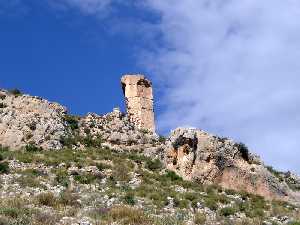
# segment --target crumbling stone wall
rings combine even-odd
[[[143,129],[149,130],[155,132],[154,112],[153,105],[153,98],[152,83],[146,79],[144,75],[124,75],[121,80],[122,85],[126,103],[127,111],[128,116],[131,122],[135,124],[138,128]]]

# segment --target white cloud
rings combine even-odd
[[[161,21],[158,25],[164,42],[151,52],[143,52],[141,63],[148,68],[153,77],[157,79],[157,84],[161,84],[164,98],[160,102],[162,113],[157,120],[162,131],[178,126],[187,125],[195,126],[225,136],[230,136],[249,145],[252,150],[263,156],[267,163],[272,164],[282,169],[291,169],[300,172],[300,71],[300,2],[296,0],[242,0],[187,0],[183,1],[165,0],[147,0],[147,6],[161,14]]]

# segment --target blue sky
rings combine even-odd
[[[153,81],[155,89],[155,104],[157,123],[160,133],[166,133],[179,126],[196,127],[223,136],[228,136],[247,144],[253,152],[258,153],[267,163],[283,170],[293,170],[300,173],[300,128],[300,65],[299,61],[300,55],[300,2],[295,0],[242,0],[188,0],[184,1],[164,0],[125,0],[12,0],[8,1],[0,0],[0,72],[1,76],[0,85],[5,88],[19,88],[27,93],[40,96],[60,103],[68,107],[71,113],[84,114],[91,111],[101,114],[111,111],[114,106],[121,106],[124,110],[123,99],[119,82],[120,76],[125,73],[145,73]]]
[[[121,74],[129,72],[138,72],[143,69],[137,68],[134,58],[135,46],[140,44],[131,37],[124,35],[115,35],[108,27],[111,22],[102,22],[92,16],[83,16],[77,9],[71,10],[66,9],[58,10],[45,3],[34,4],[35,0],[27,3],[20,3],[12,6],[0,16],[0,25],[1,29],[0,44],[1,53],[0,57],[1,65],[0,69],[1,79],[1,86],[7,88],[19,88],[27,93],[44,97],[53,101],[57,101],[67,106],[72,113],[79,114],[84,114],[90,111],[104,113],[111,111],[113,107],[119,105],[123,106],[123,100],[119,81]]]

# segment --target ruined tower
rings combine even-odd
[[[138,128],[143,129],[149,130],[155,132],[155,130],[153,100],[152,83],[146,79],[144,75],[138,75],[124,75],[121,80],[123,91],[124,92],[128,116],[131,122],[133,122]]]

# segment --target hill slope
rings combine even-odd
[[[115,220],[122,224],[205,224],[211,224],[263,224],[287,224],[299,218],[299,210],[296,206],[299,202],[300,178],[290,173],[280,173],[265,165],[258,157],[250,153],[246,146],[228,139],[215,136],[200,130],[180,128],[173,131],[167,139],[145,130],[137,129],[126,116],[117,110],[105,115],[89,114],[83,117],[68,115],[65,107],[47,101],[40,98],[23,95],[19,92],[0,90],[0,145],[0,160],[0,194],[2,210],[0,214],[4,224],[73,224],[112,224]]]

